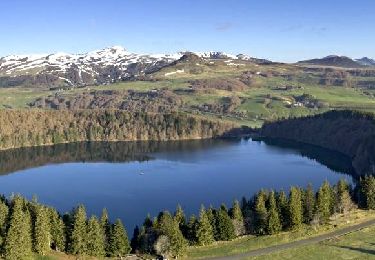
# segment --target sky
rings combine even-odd
[[[349,56],[355,58],[366,56],[375,58],[375,0],[260,0],[256,1],[248,0],[100,0],[0,0],[0,55],[61,52],[82,53],[116,45],[121,45],[129,51],[139,53],[173,53],[179,51],[222,51],[235,54],[243,53],[254,57],[271,59],[277,61],[291,62],[310,58],[321,57],[333,54]]]

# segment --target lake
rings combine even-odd
[[[85,205],[89,214],[101,214],[102,207],[108,208],[111,219],[122,218],[131,236],[134,225],[141,224],[148,213],[155,217],[162,210],[174,211],[177,204],[181,205],[187,214],[197,214],[201,204],[217,206],[225,202],[229,207],[234,199],[249,198],[262,188],[288,191],[291,185],[306,186],[310,183],[317,189],[325,180],[335,184],[341,177],[352,183],[350,160],[343,155],[317,147],[276,140],[265,140],[257,141],[243,140],[205,140],[168,142],[77,143],[43,147],[17,149],[0,152],[0,181],[1,193],[9,196],[13,193],[19,193],[29,198],[35,194],[40,202],[53,206],[63,213],[81,203]]]

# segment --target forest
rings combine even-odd
[[[130,253],[159,255],[165,257],[182,257],[189,245],[202,246],[211,244],[215,241],[228,241],[247,234],[255,234],[259,236],[279,233],[286,230],[298,230],[304,225],[310,225],[314,226],[324,224],[337,214],[346,214],[357,207],[370,210],[375,209],[375,176],[364,176],[353,189],[346,181],[342,180],[332,187],[326,180],[316,193],[311,185],[304,189],[299,187],[291,187],[289,193],[261,190],[251,199],[243,198],[241,202],[235,201],[229,210],[224,204],[217,208],[210,207],[206,209],[202,204],[198,217],[193,215],[188,220],[179,205],[173,215],[167,211],[160,212],[158,216],[154,218],[147,216],[141,227],[135,227],[133,237],[130,241],[126,230],[120,219],[111,224],[108,212],[104,209],[100,218],[93,215],[88,218],[84,205],[80,205],[68,213],[61,215],[53,208],[40,204],[35,197],[30,201],[18,195],[9,198],[1,197],[0,202],[0,245],[1,255],[6,259],[24,259],[34,254],[47,255],[53,250],[79,256],[91,256],[102,257],[107,256],[122,257]]]
[[[271,138],[280,138],[315,145],[336,151],[348,156],[352,159],[353,166],[357,174],[362,175],[375,173],[375,118],[373,113],[368,113],[356,111],[346,110],[337,111],[333,110],[322,114],[298,118],[294,118],[265,123],[261,130],[261,135]]]
[[[148,140],[159,141],[174,140],[201,139],[218,137],[233,128],[233,124],[205,119],[202,117],[188,115],[180,113],[161,114],[143,113],[131,113],[119,110],[62,110],[58,111],[50,110],[40,110],[0,110],[0,149],[6,149],[24,147],[47,145],[85,141],[129,141]]]

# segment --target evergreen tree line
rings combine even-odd
[[[313,225],[326,224],[334,214],[345,214],[359,206],[364,209],[375,209],[375,176],[367,176],[362,178],[354,190],[345,180],[340,180],[336,185],[332,186],[326,180],[316,193],[311,185],[304,189],[297,187],[291,187],[288,195],[283,191],[278,192],[261,190],[252,198],[248,200],[243,197],[242,202],[235,201],[229,210],[224,204],[217,208],[202,206],[198,216],[193,215],[187,219],[181,207],[179,205],[173,215],[167,211],[160,213],[157,218],[152,219],[148,216],[141,227],[136,227],[131,244],[133,252],[157,254],[162,256],[177,257],[183,255],[188,245],[201,246],[209,245],[216,241],[228,241],[245,234],[266,235],[276,234],[282,231],[299,229],[304,225]]]
[[[114,224],[110,223],[107,212],[105,208],[100,219],[95,216],[87,218],[85,208],[82,204],[70,212],[62,216],[53,208],[44,206],[35,200],[29,201],[18,195],[17,195],[8,200],[2,196],[0,200],[0,248],[1,256],[5,259],[13,260],[26,259],[30,258],[33,254],[46,255],[52,250],[63,252],[75,255],[83,255],[99,257],[109,256],[118,257],[126,256],[131,250],[130,245],[126,231],[122,223],[118,218]]]
[[[354,208],[358,206],[364,209],[375,209],[375,176],[366,176],[360,180],[354,189],[343,180],[332,186],[326,181],[315,193],[311,185],[304,189],[297,187],[291,187],[289,193],[261,190],[252,198],[248,200],[243,197],[242,202],[235,201],[229,210],[224,204],[217,208],[202,206],[198,216],[193,215],[187,220],[182,208],[178,206],[174,214],[164,211],[154,218],[147,216],[142,226],[135,228],[133,238],[129,242],[126,230],[120,220],[110,223],[107,211],[104,209],[101,217],[92,216],[88,219],[83,204],[62,216],[53,208],[42,205],[35,200],[29,201],[18,195],[8,199],[0,196],[0,248],[1,256],[5,259],[25,259],[33,254],[46,255],[53,250],[75,255],[83,255],[101,257],[108,256],[121,257],[131,252],[156,254],[171,257],[178,257],[184,255],[188,245],[204,246],[211,244],[215,241],[228,241],[240,236],[247,234],[265,235],[276,234],[284,230],[297,230],[304,225],[315,225],[327,223],[334,214],[345,214]]]

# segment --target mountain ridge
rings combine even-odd
[[[239,61],[265,65],[274,63],[269,60],[254,58],[244,54],[235,55],[223,52],[216,51],[202,52],[191,52],[187,51],[170,54],[139,54],[130,52],[121,46],[114,46],[81,54],[71,54],[63,52],[58,52],[50,54],[10,55],[0,58],[0,87],[12,87],[17,86],[38,87],[43,88],[47,87],[51,89],[79,87],[93,85],[104,85],[127,80],[134,80],[147,78],[147,75],[154,73],[164,68],[178,63],[182,59],[186,59],[186,55],[195,55],[198,59],[188,59],[192,64],[197,65],[201,61],[222,60],[228,65],[237,65],[231,61]],[[344,56],[331,55],[320,59],[314,59],[296,62],[297,65],[333,66],[347,68],[370,68],[375,66],[375,60],[366,57],[359,59],[354,59]]]
[[[331,66],[347,68],[362,68],[371,67],[375,66],[375,61],[372,59],[365,57],[358,59],[353,59],[346,56],[332,55],[331,55],[321,58],[317,58],[299,61],[298,60],[297,64],[308,65],[330,66]]]
[[[70,87],[92,85],[108,84],[128,79],[133,79],[140,76],[160,70],[160,69],[177,61],[188,53],[192,53],[203,59],[215,59],[242,60],[252,62],[268,62],[270,61],[252,58],[246,55],[234,55],[221,52],[180,52],[172,54],[139,54],[130,52],[120,46],[115,46],[81,54],[72,54],[60,52],[49,54],[11,55],[0,58],[0,87],[7,87],[19,85],[23,85],[57,87]]]

